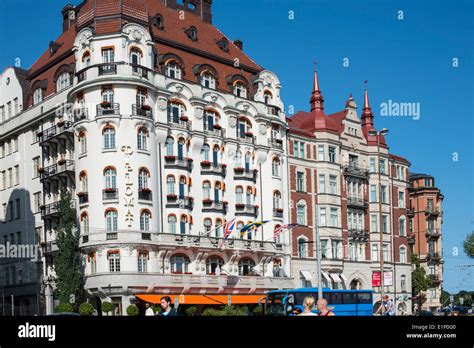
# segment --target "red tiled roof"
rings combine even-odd
[[[390,154],[388,155],[396,161],[405,163],[409,165],[411,165],[411,164],[408,160],[403,157],[393,154]]]
[[[95,15],[96,17],[105,16],[116,14],[120,14],[121,10],[121,1],[113,0],[95,0]]]
[[[96,29],[96,34],[103,34],[115,32],[119,31],[121,28],[121,19],[119,18],[112,18],[114,19],[102,20],[97,20],[95,25]]]

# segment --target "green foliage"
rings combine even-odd
[[[68,303],[60,303],[56,308],[56,312],[58,313],[69,312],[73,312],[74,310],[72,304]]]
[[[101,308],[102,312],[105,312],[107,315],[114,310],[114,306],[111,302],[105,301],[103,303],[102,301]]]
[[[470,258],[474,258],[474,231],[472,232],[466,236],[466,238],[463,244],[464,251]]]
[[[260,306],[258,306],[253,309],[253,314],[256,315],[262,315],[263,313],[263,308]]]
[[[186,308],[185,312],[187,316],[194,316],[197,311],[197,307],[195,306],[191,306],[187,308]]]
[[[160,314],[164,311],[163,310],[161,306],[155,304],[154,303],[151,307],[155,315],[156,313]]]
[[[211,307],[207,308],[202,312],[202,316],[219,316],[219,311],[213,308],[209,308]]]
[[[425,291],[431,286],[431,280],[426,276],[426,272],[424,268],[420,266],[418,261],[415,269],[412,273],[412,291],[413,295],[417,296],[420,292]]]
[[[240,306],[242,307],[234,306],[227,306],[227,305],[222,308],[218,309],[214,308],[207,308],[203,311],[202,316],[244,316],[248,315],[248,310],[247,306]]]
[[[137,316],[139,315],[139,311],[138,307],[134,304],[132,304],[128,306],[126,310],[128,316]]]
[[[57,232],[56,242],[58,249],[54,256],[54,268],[56,275],[56,281],[58,297],[61,303],[65,303],[70,302],[71,298],[74,300],[73,306],[76,310],[81,301],[84,297],[83,284],[83,277],[81,263],[81,255],[79,247],[79,236],[76,227],[76,212],[72,204],[72,196],[70,192],[66,193],[62,193],[58,208],[60,219]]]
[[[90,316],[94,314],[95,310],[95,308],[89,303],[82,303],[79,307],[79,314],[85,316]]]

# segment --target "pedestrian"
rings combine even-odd
[[[383,301],[377,310],[375,314],[378,314],[380,311],[382,316],[394,316],[395,314],[395,306],[393,302],[389,297],[388,295],[384,295],[383,297]]]
[[[163,311],[161,314],[163,316],[177,316],[176,310],[173,309],[171,305],[171,299],[169,296],[165,296],[160,299],[160,306],[162,307]]]
[[[301,308],[297,307],[293,310],[293,315],[296,316],[302,313],[302,312]]]
[[[154,316],[154,312],[149,303],[146,303],[146,307],[145,316]]]
[[[319,311],[318,316],[335,316],[335,313],[332,311],[328,309],[328,304],[327,300],[323,298],[324,299],[319,299],[317,302],[317,308]]]
[[[317,315],[313,312],[312,311],[314,307],[315,303],[315,300],[313,296],[306,296],[303,302],[304,311],[301,313],[297,315],[300,316],[315,316]]]

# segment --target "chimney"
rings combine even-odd
[[[76,22],[76,9],[73,5],[69,4],[67,4],[61,11],[63,19],[63,32],[67,31],[70,27],[74,26]]]
[[[233,42],[242,52],[243,50],[243,41],[241,40],[234,40]]]

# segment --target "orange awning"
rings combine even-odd
[[[190,304],[197,305],[227,305],[228,301],[228,295],[197,295],[175,294],[137,294],[136,297],[146,302],[157,304],[159,304],[162,297],[167,296],[171,298],[172,303],[174,303],[176,297],[178,298],[179,304],[184,305]],[[261,299],[265,297],[265,296],[261,294],[259,295],[231,295],[231,304],[258,304]]]

